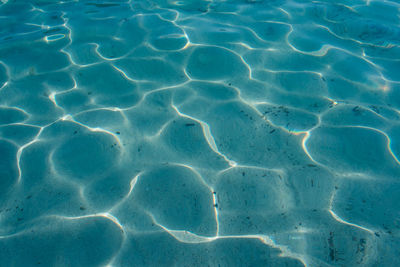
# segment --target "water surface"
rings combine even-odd
[[[400,4],[396,1],[345,0],[335,1],[274,0],[154,1],[89,1],[1,0],[0,8],[0,266],[311,266],[396,266],[400,264],[400,183]]]

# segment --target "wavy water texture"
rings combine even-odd
[[[0,8],[0,266],[311,266],[398,266],[400,262],[400,80],[400,4],[396,1],[353,0],[323,1],[286,0],[197,0],[183,1],[161,0],[92,1],[1,0]]]

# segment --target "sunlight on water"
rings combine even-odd
[[[317,267],[340,266],[399,266],[400,202],[400,4],[393,0],[342,0],[336,1],[268,0],[214,0],[202,1],[142,0],[90,1],[0,0],[0,266],[304,266]]]

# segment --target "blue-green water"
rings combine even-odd
[[[327,1],[284,0],[180,1],[161,0],[115,1],[89,1],[1,0],[0,5],[0,266],[93,266],[116,267],[139,266],[304,266],[317,267],[340,266],[399,266],[400,258],[400,5],[397,1],[349,0]]]

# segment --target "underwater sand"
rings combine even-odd
[[[329,1],[279,0],[247,0],[173,1],[169,0],[91,1],[1,0],[0,5],[0,267],[54,266],[113,267],[148,266],[290,266],[326,267],[331,266],[400,266],[400,5],[398,1],[348,0]]]

